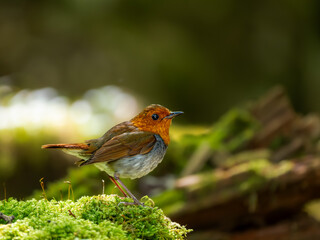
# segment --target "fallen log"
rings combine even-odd
[[[283,240],[311,240],[320,239],[320,224],[316,221],[308,216],[303,214],[292,219],[280,222],[279,223],[262,228],[257,228],[241,232],[228,233],[224,232],[220,232],[213,230],[207,230],[203,231],[195,232],[190,235],[188,239],[193,240],[201,239],[202,240],[268,240],[272,239]]]
[[[274,225],[259,229],[254,229],[240,233],[235,233],[230,236],[229,240],[246,240],[250,239],[255,240],[268,240],[272,239],[283,240],[311,240],[320,239],[320,223],[311,218],[307,216],[303,215]]]
[[[291,217],[298,213],[307,201],[320,197],[320,158],[316,157],[306,157],[295,161],[283,161],[279,163],[272,163],[265,160],[257,160],[244,163],[228,169],[219,169],[212,171],[184,177],[176,181],[176,187],[185,193],[186,202],[181,208],[171,212],[170,216],[173,220],[195,229],[199,229],[212,228],[223,231],[232,231],[254,227],[262,227]]]

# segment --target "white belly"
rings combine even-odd
[[[94,165],[103,171],[107,172],[107,174],[113,177],[116,173],[118,177],[123,178],[129,178],[133,179],[142,177],[152,171],[162,160],[166,152],[167,147],[159,136],[156,136],[157,140],[156,144],[150,152],[146,154],[141,154],[116,160],[116,161],[95,163]]]

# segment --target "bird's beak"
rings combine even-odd
[[[174,111],[176,112],[172,112],[167,116],[163,118],[170,119],[171,119],[175,117],[184,113],[185,112],[179,111]]]

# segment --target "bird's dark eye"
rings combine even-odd
[[[153,114],[152,117],[153,120],[157,120],[159,118],[158,114]]]

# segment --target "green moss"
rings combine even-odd
[[[12,199],[0,202],[0,212],[9,215],[14,215],[16,220],[11,224],[7,224],[2,220],[0,220],[0,239],[95,239],[184,239],[189,231],[185,227],[173,222],[163,214],[162,209],[137,206],[130,206],[119,204],[122,201],[131,201],[128,199],[121,199],[115,195],[101,195],[90,197],[82,197],[76,202],[69,200],[65,201],[47,200],[37,200],[19,201]],[[146,204],[151,204],[153,201],[147,198]]]
[[[289,161],[283,161],[278,164],[273,164],[268,161],[270,160],[262,159],[258,159],[253,161],[247,162],[233,168],[232,170],[232,174],[235,175],[242,173],[248,173],[246,179],[242,181],[240,181],[238,185],[238,189],[242,192],[252,192],[260,188],[265,184],[271,180],[276,178],[292,169],[293,163]]]
[[[309,215],[318,221],[320,221],[320,201],[319,199],[315,199],[317,200],[314,200],[308,203],[307,204],[304,208],[305,212],[309,213],[307,214]]]
[[[259,127],[258,123],[251,115],[247,110],[235,108],[226,113],[214,126],[208,136],[209,143],[211,144],[212,149],[219,150],[224,150],[230,152],[232,152],[242,147],[252,138]]]

